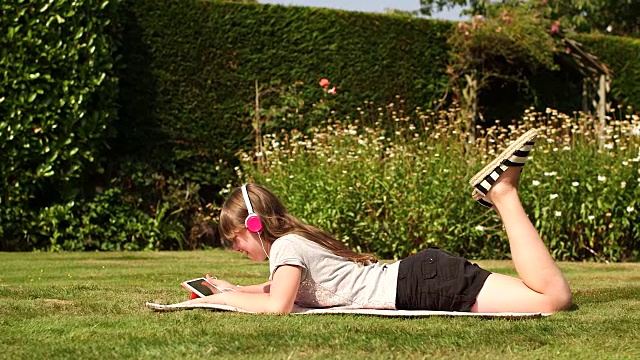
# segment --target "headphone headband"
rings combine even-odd
[[[243,184],[241,188],[243,196],[248,212],[249,215],[254,214],[252,206],[248,193],[247,188],[247,184]]]

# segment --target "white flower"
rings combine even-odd
[[[532,183],[533,186],[536,186],[540,185],[540,182],[536,180],[533,180]]]
[[[572,149],[568,146],[564,146],[563,149],[563,151],[568,151]]]
[[[556,176],[557,174],[557,172],[546,172],[545,171],[544,176]]]
[[[604,176],[598,175],[597,179],[602,182],[606,181],[607,177],[606,179],[606,176]]]
[[[624,166],[628,166],[629,162],[628,164],[628,161],[623,161],[622,164]]]
[[[480,231],[484,231],[484,227],[481,225],[477,225],[475,228],[475,230]]]
[[[606,149],[613,149],[613,143],[608,143],[610,144],[605,144],[604,147]]]
[[[562,212],[560,211],[555,211],[555,216],[558,217],[562,216]]]
[[[573,183],[572,181],[572,186],[576,187],[579,186],[579,182],[574,181]]]
[[[590,220],[594,220],[595,218],[595,216],[591,215],[589,215],[588,218]]]
[[[558,196],[558,194],[551,194],[550,197],[551,200],[556,199]]]
[[[627,212],[631,213],[632,212],[635,210],[634,207],[629,206],[629,207],[626,208]]]
[[[625,181],[622,181],[620,184],[620,185],[622,189],[626,188],[626,184],[627,185]]]

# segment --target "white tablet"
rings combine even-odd
[[[197,279],[188,280],[181,283],[181,285],[190,291],[194,293],[200,297],[202,297],[222,292],[223,291],[213,284],[207,282],[206,278],[195,278]],[[215,288],[215,292],[211,290]]]

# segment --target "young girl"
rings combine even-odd
[[[265,313],[288,313],[296,304],[303,307],[336,307],[380,309],[428,310],[479,312],[540,312],[549,313],[569,308],[572,302],[569,286],[522,207],[517,190],[520,174],[537,134],[535,130],[530,130],[513,143],[497,158],[470,180],[474,188],[472,195],[480,204],[494,208],[501,218],[509,240],[512,257],[519,278],[489,272],[466,260],[435,248],[431,248],[391,264],[379,264],[372,256],[354,252],[328,234],[293,217],[273,193],[258,184],[247,184],[233,191],[224,204],[220,217],[220,229],[222,236],[233,241],[233,248],[257,262],[268,258],[270,265],[269,281],[262,284],[241,287],[207,276],[209,282],[228,291],[188,301],[184,304],[203,302],[228,305],[254,312]]]

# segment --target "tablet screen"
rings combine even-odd
[[[185,282],[186,284],[195,289],[199,292],[205,296],[211,295],[214,293],[207,287],[201,283],[205,280],[201,279],[197,279]]]

